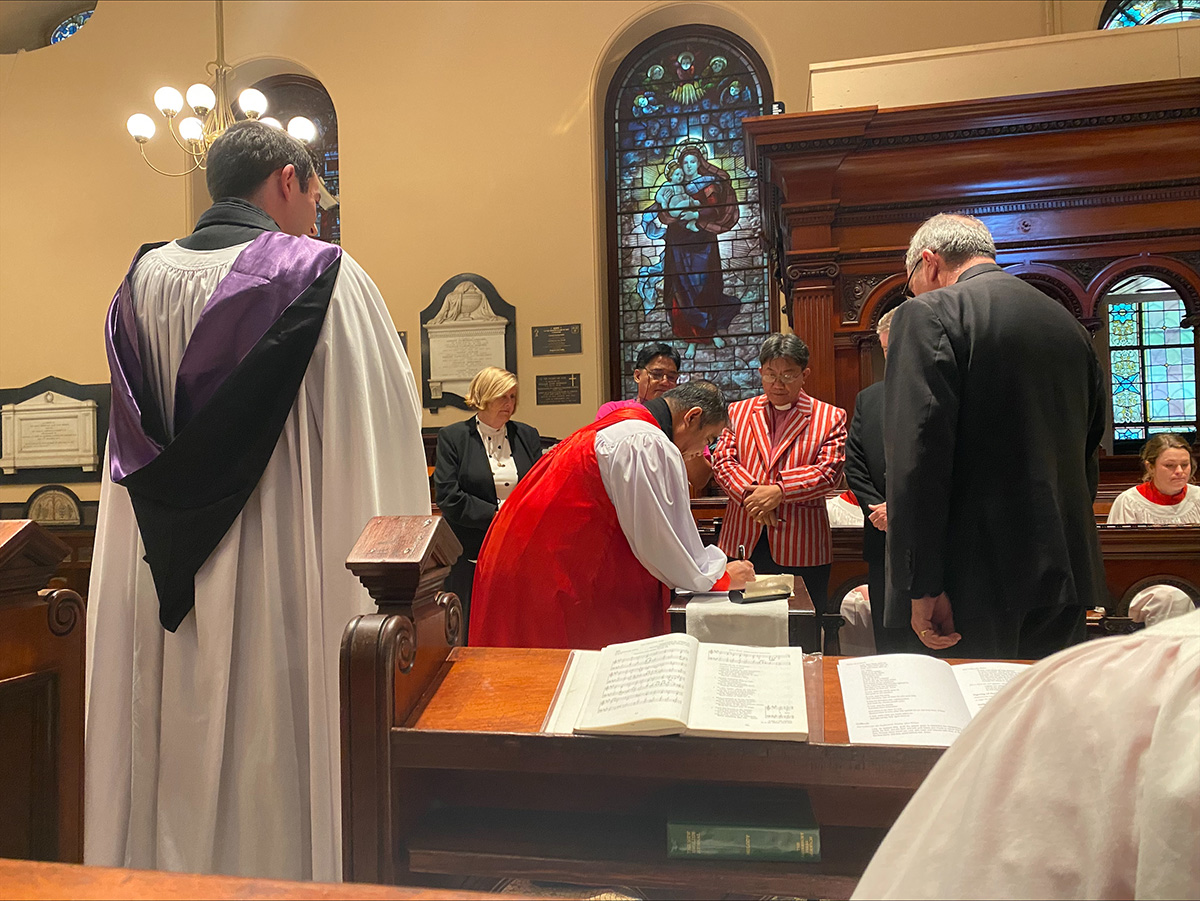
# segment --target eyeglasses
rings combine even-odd
[[[904,299],[909,299],[915,296],[912,291],[911,286],[912,279],[917,269],[920,265],[920,260],[909,273],[904,286],[901,292],[901,297]]]
[[[802,373],[790,372],[778,373],[764,369],[760,369],[761,378],[764,383],[780,383],[788,385],[799,379]]]
[[[671,371],[650,369],[644,372],[654,381],[666,381],[672,383],[677,383],[680,377],[680,373]]]

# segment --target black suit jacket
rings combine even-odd
[[[884,396],[884,426],[889,520],[887,626],[907,625],[911,598],[947,593],[954,611],[970,615],[984,605],[1016,614],[1035,607],[1098,604],[1105,595],[1102,562],[1092,505],[1098,482],[1098,449],[1106,422],[1106,398],[1101,368],[1088,333],[1069,311],[991,262],[967,269],[955,284],[906,301],[897,310],[891,327]]]
[[[445,427],[438,434],[434,479],[437,505],[464,548],[464,557],[476,559],[487,529],[499,508],[494,480],[484,445],[477,428],[477,416]],[[507,436],[521,479],[541,456],[540,434],[531,426],[510,420],[507,424]]]
[[[864,514],[863,560],[882,564],[886,553],[886,534],[873,526],[869,519],[871,505],[886,502],[885,457],[883,423],[884,383],[878,382],[862,390],[857,397],[847,439],[845,473],[847,484],[855,496]]]

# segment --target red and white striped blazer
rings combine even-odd
[[[758,541],[764,527],[753,520],[741,504],[744,497],[755,485],[779,484],[785,497],[776,511],[781,521],[767,531],[772,557],[780,565],[800,567],[823,565],[832,561],[832,540],[824,497],[839,483],[845,461],[846,411],[801,393],[797,403],[799,409],[776,447],[772,449],[766,397],[762,395],[729,405],[731,428],[722,433],[712,457],[712,474],[730,498],[718,545],[732,559],[742,544],[749,555]]]

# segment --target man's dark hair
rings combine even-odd
[[[645,369],[652,360],[660,356],[668,357],[673,360],[678,370],[681,364],[681,356],[672,346],[665,343],[654,343],[645,346],[640,350],[635,362],[635,369]]]
[[[712,382],[701,379],[693,379],[666,392],[662,396],[672,408],[686,411],[698,406],[702,411],[701,426],[706,427],[714,425],[729,427],[727,403],[719,386]]]
[[[807,368],[811,356],[808,347],[798,336],[791,334],[776,333],[769,336],[763,343],[760,350],[760,365],[764,365],[771,360],[782,358],[792,360],[802,369]]]
[[[253,120],[243,120],[232,125],[214,142],[207,155],[206,185],[211,198],[215,202],[229,197],[249,199],[273,172],[289,164],[293,165],[303,190],[307,190],[315,171],[313,160],[305,145],[281,129]]]

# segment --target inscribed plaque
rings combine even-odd
[[[581,323],[563,325],[541,326],[532,327],[532,356],[558,355],[582,353],[581,332]]]
[[[541,405],[581,404],[581,381],[579,373],[540,375],[536,376],[536,404]]]

